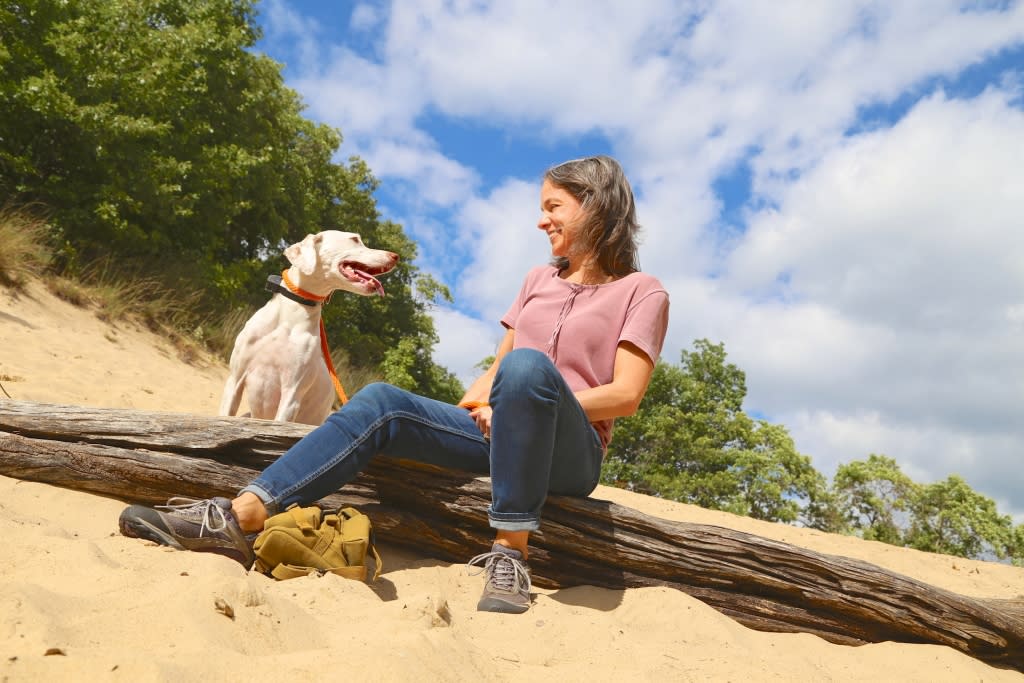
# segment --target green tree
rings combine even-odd
[[[849,534],[851,530],[842,498],[835,493],[822,475],[815,487],[810,493],[808,501],[803,509],[800,521],[804,526],[828,533],[843,534]]]
[[[863,538],[898,545],[903,545],[903,534],[909,509],[918,494],[918,486],[901,471],[895,460],[883,455],[871,454],[867,461],[856,461],[839,466],[833,481],[833,488],[839,499],[839,505],[845,512],[847,524]]]
[[[256,255],[282,238],[290,224],[305,224],[313,187],[309,165],[321,160],[337,146],[337,133],[301,120],[298,95],[284,87],[277,64],[250,50],[258,37],[252,3],[245,0],[78,0],[71,2],[36,0],[4,4],[0,19],[3,42],[9,46],[4,64],[0,190],[50,206],[67,242],[86,257],[113,251],[123,255],[155,257],[168,251],[204,260]]]
[[[458,383],[447,371],[434,365],[429,354],[437,340],[428,309],[436,299],[451,299],[447,290],[413,265],[417,250],[399,225],[381,220],[373,196],[378,183],[362,159],[333,162],[342,140],[338,130],[303,119],[300,97],[284,85],[279,65],[252,49],[259,37],[253,0],[0,0],[0,194],[21,204],[36,203],[47,207],[64,268],[73,270],[101,256],[114,255],[121,271],[159,275],[167,287],[204,290],[202,318],[263,305],[265,276],[286,266],[281,249],[311,233],[330,227],[359,233],[368,245],[397,252],[403,261],[385,280],[386,299],[340,296],[324,308],[324,320],[333,346],[343,348],[351,362],[361,367],[379,367],[390,353],[386,372],[405,367],[415,389],[438,397],[451,395]]]
[[[993,500],[975,491],[959,476],[951,475],[946,480],[923,486],[912,504],[912,522],[906,536],[907,545],[916,549],[979,559],[989,552],[1001,559],[1011,558],[1018,563],[1024,558],[1020,545],[1021,527],[1015,528],[1009,516],[999,514]]]
[[[741,408],[746,392],[744,372],[727,361],[724,346],[701,339],[694,342],[694,352],[683,350],[679,367],[658,361],[647,393],[636,415],[618,420],[614,437],[602,473],[602,482],[649,494],[774,521],[794,522],[800,517],[803,503],[819,497],[826,488],[823,477],[812,468],[809,458],[797,452],[793,442],[784,427],[748,417]]]
[[[429,357],[413,338],[404,338],[393,348],[388,351],[382,364],[383,379],[396,386],[428,395],[445,402],[456,403],[465,391],[460,381],[451,373],[429,362]]]
[[[1009,559],[1016,564],[1024,563],[1024,525],[1014,526],[1010,517],[999,513],[994,501],[975,491],[959,476],[951,475],[946,480],[928,485],[917,484],[903,473],[894,459],[872,453],[866,461],[856,461],[840,466],[834,478],[831,493],[847,527],[864,538],[928,551],[978,559],[992,558]]]
[[[1024,566],[1024,523],[1014,526],[1011,538],[1011,544],[1008,549],[1009,551],[1008,555],[1015,566]]]

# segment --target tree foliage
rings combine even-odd
[[[1014,529],[1011,517],[998,513],[994,501],[975,491],[959,476],[951,475],[945,480],[921,487],[910,503],[914,515],[905,535],[906,545],[922,550],[967,557],[981,557],[991,553],[1001,559],[1010,558],[1019,563],[1024,559],[1024,548],[1017,545],[1024,526]]]
[[[917,485],[901,471],[895,460],[885,456],[871,454],[867,461],[856,461],[839,466],[833,480],[833,488],[840,500],[840,505],[846,512],[847,526],[866,539],[895,544],[902,544],[902,529],[905,525],[905,521],[901,524],[900,517],[905,518],[918,489]]]
[[[380,219],[373,196],[378,184],[363,160],[333,161],[341,143],[341,132],[303,118],[300,97],[284,85],[279,65],[252,49],[259,37],[253,0],[0,0],[0,196],[48,206],[61,265],[73,271],[99,257],[114,255],[121,270],[159,274],[171,286],[205,290],[204,306],[217,315],[265,302],[265,276],[286,267],[280,250],[311,232],[332,228],[358,232],[368,245],[397,252],[403,261],[385,280],[386,300],[341,295],[325,307],[324,319],[333,343],[342,345],[354,364],[377,368],[407,338],[414,349],[402,362],[411,368],[414,388],[450,394],[452,379],[429,358],[437,336],[427,310],[436,297],[449,297],[446,290],[412,265],[417,251],[400,226]]]
[[[767,520],[793,522],[801,516],[801,500],[811,499],[824,489],[824,478],[812,468],[809,458],[797,452],[791,438],[784,427],[748,417],[741,408],[746,392],[744,372],[726,360],[724,345],[697,339],[694,352],[683,350],[679,367],[658,361],[646,396],[635,416],[618,420],[602,475],[602,481],[645,493]]]
[[[205,259],[253,257],[286,235],[289,224],[306,224],[302,212],[316,205],[309,171],[324,160],[316,151],[337,147],[337,133],[301,120],[298,96],[283,86],[277,65],[250,50],[258,37],[250,1],[86,0],[65,2],[41,0],[3,4],[3,44],[10,46],[4,69],[3,190],[53,207],[70,245],[89,256],[107,250],[127,255],[155,256],[167,250]]]
[[[926,485],[917,484],[904,474],[892,458],[872,454],[867,461],[855,461],[838,467],[833,486],[854,532],[866,539],[910,547],[926,551],[967,557],[1008,559],[1017,564],[1024,564],[1024,525],[1014,525],[1011,517],[999,513],[993,500],[973,490],[960,476],[951,475],[945,480]]]
[[[648,494],[768,520],[801,524],[832,533],[852,533],[869,540],[966,557],[1008,559],[1018,564],[1024,563],[1024,525],[1014,526],[1010,517],[999,514],[993,501],[972,490],[958,475],[930,485],[917,484],[901,471],[895,459],[877,454],[839,466],[831,484],[813,468],[809,458],[799,453],[785,427],[746,416],[742,407],[746,393],[745,374],[726,360],[724,345],[696,340],[693,351],[683,350],[679,366],[658,361],[646,396],[634,416],[618,420],[602,473],[602,482]]]

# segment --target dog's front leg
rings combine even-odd
[[[287,388],[282,391],[278,407],[274,419],[279,421],[298,422],[297,418],[300,413],[307,387],[298,386],[293,384],[290,389]]]
[[[323,361],[315,362],[320,359],[314,359],[313,363],[307,365],[287,382],[282,391],[275,419],[285,421],[316,425],[321,425],[328,415],[333,404],[334,391],[332,382]]]

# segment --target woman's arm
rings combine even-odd
[[[575,395],[591,422],[629,416],[635,413],[646,391],[654,369],[654,364],[647,355],[632,343],[622,342],[617,346],[612,381],[607,384],[579,391]]]
[[[589,420],[593,422],[631,415],[635,413],[645,393],[654,369],[654,363],[636,346],[628,342],[623,342],[617,347],[612,382],[604,385],[583,390],[575,394],[585,411]],[[458,404],[471,408],[471,413],[485,435],[489,435],[491,411],[487,404],[494,378],[501,360],[513,348],[514,330],[509,329],[499,345],[494,361],[487,371],[476,379]]]

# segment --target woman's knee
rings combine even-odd
[[[495,379],[495,383],[507,388],[521,387],[534,388],[551,384],[554,379],[559,376],[558,371],[547,355],[537,350],[524,348],[509,352],[502,360]]]
[[[408,401],[409,392],[394,385],[382,382],[374,382],[366,385],[354,394],[346,405],[350,405],[354,408],[360,405],[367,405],[382,413],[400,406]]]

